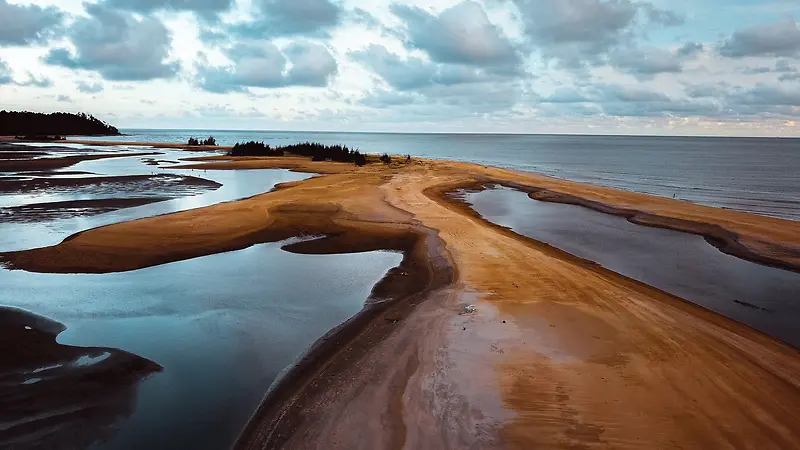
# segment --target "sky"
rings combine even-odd
[[[427,0],[97,0],[0,0],[0,109],[16,110],[86,112],[121,128],[164,128],[356,131],[769,136],[800,136],[800,0]]]

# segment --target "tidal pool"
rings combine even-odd
[[[149,158],[139,156],[87,161],[81,162],[65,170],[69,172],[80,171],[91,172],[84,177],[106,176],[110,177],[135,176],[169,177],[186,176],[202,178],[223,185],[219,188],[211,191],[194,191],[198,194],[141,206],[117,210],[98,215],[61,218],[24,223],[0,220],[0,251],[14,251],[56,244],[68,236],[84,230],[114,223],[181,211],[249,197],[270,191],[276,184],[310,178],[313,174],[292,172],[288,170],[198,170],[170,169],[170,163],[155,167],[146,164]],[[126,197],[125,192],[102,186],[98,189],[50,190],[46,189],[22,194],[0,195],[0,207],[109,198]],[[147,190],[147,196],[173,196],[180,190],[166,182]],[[162,155],[156,156],[158,160],[173,161],[197,155],[192,153],[170,150],[158,150]],[[121,147],[120,152],[129,150]]]
[[[403,259],[401,253],[387,252],[329,255],[298,255],[281,250],[281,243],[268,243],[233,252],[214,255],[118,274],[42,274],[0,269],[0,345],[15,349],[5,361],[10,370],[0,370],[0,447],[127,449],[158,448],[221,449],[230,447],[273,382],[317,339],[361,310],[376,283]],[[194,154],[176,151],[160,151],[163,155],[84,161],[64,170],[69,177],[126,176],[174,177],[178,175],[200,177],[222,185],[219,189],[96,215],[66,218],[43,215],[28,223],[0,221],[0,252],[54,245],[72,234],[94,227],[236,200],[268,192],[278,183],[301,180],[313,176],[284,170],[211,171],[170,169],[171,162]],[[139,188],[128,191],[108,184],[95,189],[38,189],[0,196],[0,206],[18,206],[143,195]],[[151,183],[146,194],[155,196],[175,194],[168,183]]]
[[[754,263],[723,253],[708,243],[702,236],[670,230],[643,226],[628,222],[625,218],[599,212],[580,206],[532,200],[525,192],[500,186],[486,190],[463,193],[464,199],[484,218],[521,234],[551,245],[574,255],[596,262],[609,269],[695,303],[743,323],[800,348],[800,286],[800,274]]]
[[[279,243],[256,245],[247,249],[117,274],[40,274],[0,269],[0,305],[18,307],[60,322],[67,327],[56,339],[62,345],[118,348],[160,364],[164,369],[141,382],[127,418],[116,421],[117,431],[97,430],[99,437],[113,435],[105,442],[96,443],[92,448],[113,449],[170,448],[219,449],[230,447],[276,377],[317,339],[361,310],[373,287],[391,268],[399,265],[403,255],[389,252],[331,255],[300,255],[282,251]],[[98,362],[86,359],[85,364]]]

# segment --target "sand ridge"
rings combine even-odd
[[[289,168],[327,175],[281,186],[274,192],[239,201],[88,230],[56,246],[0,255],[11,267],[46,272],[106,272],[133,269],[233,249],[303,233],[330,233],[330,249],[379,249],[382,241],[412,242],[417,256],[439,254],[453,270],[447,280],[417,292],[399,315],[388,309],[349,329],[349,335],[280,400],[262,407],[238,443],[242,448],[794,448],[800,440],[800,353],[795,349],[723,317],[489,223],[444,194],[454,189],[491,182],[514,183],[655,215],[717,226],[733,233],[746,248],[795,265],[800,235],[797,223],[621,191],[465,163],[417,160],[409,164],[350,166],[291,158],[217,158],[190,166],[207,169]],[[291,409],[303,411],[288,422],[274,418]],[[476,314],[462,314],[466,303],[478,304]]]

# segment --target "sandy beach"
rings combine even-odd
[[[280,185],[275,191],[242,200],[87,230],[50,247],[0,254],[0,260],[10,268],[52,273],[104,273],[133,270],[307,234],[327,238],[290,244],[285,250],[303,253],[334,253],[386,249],[404,252],[404,262],[375,288],[372,300],[360,314],[322,338],[267,396],[241,436],[236,448],[522,448],[796,448],[800,438],[800,351],[720,315],[489,222],[449,194],[459,188],[475,189],[493,182],[523,190],[536,199],[577,204],[628,218],[632,222],[699,234],[725,253],[787,270],[800,271],[800,225],[794,222],[480,165],[422,159],[361,167],[292,157],[240,158],[213,156],[186,160],[185,169],[230,170],[277,168],[320,174],[307,180]],[[476,312],[465,313],[465,305],[476,305]]]

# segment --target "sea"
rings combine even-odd
[[[189,137],[205,138],[213,135],[219,145],[232,145],[237,142],[260,141],[273,145],[285,145],[306,141],[345,145],[369,153],[382,153],[464,161],[543,174],[560,178],[683,200],[705,205],[800,221],[800,139],[774,138],[676,137],[634,136],[464,134],[420,134],[266,131],[124,129],[124,136],[94,138],[100,140],[185,143]]]

